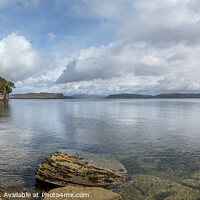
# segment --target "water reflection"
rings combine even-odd
[[[7,117],[8,117],[9,111],[9,103],[6,101],[0,101],[0,118]]]

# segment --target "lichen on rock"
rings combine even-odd
[[[77,160],[77,158],[72,156],[68,156],[67,154],[64,154],[57,152],[45,159],[42,163],[37,166],[37,170],[35,174],[36,178],[42,181],[56,185],[61,186],[66,186],[70,184],[74,184],[87,186],[100,187],[104,187],[113,185],[117,183],[120,183],[118,182],[124,178],[120,175],[109,170],[108,170],[87,164]]]

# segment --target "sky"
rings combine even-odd
[[[104,95],[120,93],[156,94],[170,92],[189,92],[200,93],[200,0],[194,0],[80,0],[0,0],[0,76],[14,82],[16,86],[14,93],[41,92],[59,92],[66,95],[81,94],[95,94]]]

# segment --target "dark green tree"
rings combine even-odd
[[[12,89],[16,87],[15,86],[13,82],[8,81],[5,79],[1,77],[0,78],[0,94],[3,95],[3,100],[8,100],[9,94],[12,93]]]

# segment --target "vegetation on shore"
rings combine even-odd
[[[0,77],[0,100],[8,100],[10,92],[11,94],[13,89],[14,87],[15,89],[15,86],[13,82],[9,81],[8,81],[4,78]]]

